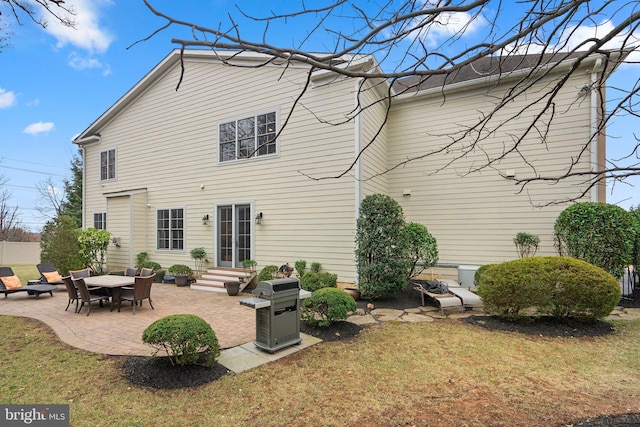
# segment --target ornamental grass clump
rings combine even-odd
[[[305,299],[302,306],[302,317],[311,327],[324,326],[328,326],[336,322],[345,320],[349,312],[355,311],[357,307],[354,298],[342,290],[331,287],[319,289],[312,293],[311,297]]]
[[[172,364],[181,366],[190,365],[200,365],[210,367],[214,365],[220,354],[220,347],[215,333],[209,324],[200,317],[189,314],[179,314],[167,316],[156,321],[143,331],[142,341],[156,349],[154,356],[162,349],[166,352]]]
[[[484,310],[504,318],[519,318],[535,315],[549,315],[556,318],[568,318],[584,321],[594,321],[608,316],[620,299],[621,293],[619,283],[611,274],[600,268],[580,260],[567,257],[528,257],[512,261],[485,266],[476,273],[478,295],[482,297]]]

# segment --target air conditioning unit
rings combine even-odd
[[[475,288],[474,280],[476,271],[481,267],[477,265],[458,265],[458,282],[462,287],[469,288]]]

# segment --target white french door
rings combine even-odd
[[[252,225],[251,206],[248,204],[231,204],[217,206],[217,252],[218,254],[217,265],[221,267],[231,267],[242,268],[242,261],[251,258],[251,243],[252,239],[251,232]]]

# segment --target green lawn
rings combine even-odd
[[[366,329],[354,342],[321,343],[275,362],[192,389],[172,390],[141,389],[130,384],[121,374],[120,359],[78,350],[60,342],[47,326],[30,319],[0,316],[3,339],[0,345],[0,403],[69,403],[72,426],[250,426],[510,426],[515,425],[550,426],[584,417],[607,413],[640,412],[640,321],[616,322],[614,333],[606,337],[578,339],[541,337],[489,331],[454,320],[412,324],[392,322]]]

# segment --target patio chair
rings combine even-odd
[[[30,295],[35,295],[37,300],[41,293],[48,293],[53,296],[52,290],[56,290],[58,286],[46,284],[38,284],[23,286],[21,281],[13,271],[11,267],[0,267],[0,293],[4,293],[5,299],[10,293],[26,292]]]
[[[90,277],[91,270],[88,268],[84,268],[86,269],[76,270],[69,270],[69,273],[72,278],[72,279],[76,279]]]
[[[79,270],[68,270],[73,281],[80,278],[86,278],[91,276],[91,270],[87,268]],[[108,291],[100,287],[94,286],[87,286],[88,291],[96,291],[96,293],[101,293],[106,296],[108,295]]]
[[[88,289],[85,283],[84,278],[79,278],[77,279],[71,279],[76,288],[80,297],[81,304],[77,311],[79,313],[86,302],[87,304],[87,316],[89,316],[91,308],[91,302],[98,301],[102,307],[104,300],[109,301],[109,296],[93,292]]]
[[[460,286],[455,280],[447,279],[441,279],[440,281],[444,283],[448,286],[448,290],[461,300],[462,303],[465,308],[482,308],[482,301],[480,296]]]
[[[64,284],[62,277],[53,264],[45,262],[36,265],[37,270],[40,274],[40,280],[41,284],[62,285]]]
[[[132,277],[137,275],[137,268],[133,268],[127,267],[125,272],[125,276],[128,276]]]
[[[464,309],[461,300],[449,291],[446,286],[442,286],[442,282],[430,280],[411,280],[413,288],[421,293],[422,303],[423,307],[425,304],[425,296],[438,305],[442,314],[444,315],[444,309],[453,307],[458,309],[461,313]]]
[[[153,274],[148,276],[136,276],[135,279],[133,290],[123,288],[118,298],[118,312],[120,312],[121,304],[122,301],[128,301],[132,302],[133,312],[135,316],[136,308],[139,302],[141,308],[143,300],[147,299],[152,309],[154,309],[150,293],[154,278]]]
[[[62,278],[66,288],[68,295],[68,302],[65,312],[69,308],[70,304],[75,301],[75,308],[74,312],[77,313],[79,304],[80,297],[77,289],[75,285],[71,276],[66,276]]]
[[[145,276],[154,275],[153,269],[151,268],[141,268],[140,272],[140,276]]]

